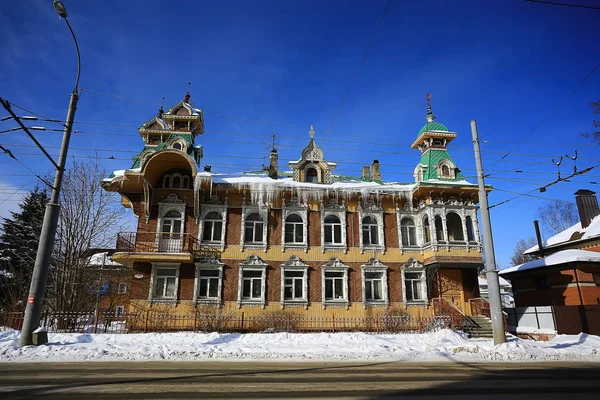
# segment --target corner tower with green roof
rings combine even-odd
[[[427,98],[428,104],[426,118],[427,122],[423,128],[419,131],[417,139],[412,143],[411,148],[416,148],[421,150],[421,158],[419,163],[415,168],[414,172],[415,182],[425,182],[434,180],[454,182],[464,180],[464,176],[452,159],[447,149],[448,144],[456,137],[456,132],[451,132],[444,124],[435,121],[436,118],[432,111],[430,103],[431,94]]]

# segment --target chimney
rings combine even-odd
[[[362,174],[361,179],[365,181],[370,181],[371,178],[370,173],[370,167],[367,165],[362,167]]]
[[[380,165],[378,160],[374,160],[371,166],[372,181],[381,182],[381,176],[380,169]]]
[[[278,179],[278,153],[276,149],[272,149],[270,153],[270,154],[269,177],[273,179]]]
[[[587,228],[594,217],[600,215],[600,209],[597,198],[595,195],[595,192],[589,190],[583,189],[579,189],[575,194],[576,203],[581,223],[582,228]]]

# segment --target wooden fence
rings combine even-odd
[[[148,310],[143,312],[125,314],[117,316],[113,313],[46,313],[42,315],[41,325],[47,328],[49,332],[82,333],[130,333],[187,331],[208,332],[259,332],[263,333],[290,332],[304,333],[309,332],[364,332],[387,333],[418,333],[431,332],[452,327],[452,317],[446,316],[415,317],[407,315],[382,315],[358,317],[336,317],[334,313],[329,317],[304,317],[288,314],[257,316],[246,316],[243,312],[239,315],[194,313],[184,314],[161,313]],[[11,328],[21,330],[24,313],[5,313],[0,316],[0,323]]]

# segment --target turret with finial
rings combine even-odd
[[[426,96],[427,104],[427,114],[425,117],[425,118],[429,123],[433,122],[436,118],[432,111],[430,100],[432,96],[429,92]]]
[[[188,82],[188,89],[186,94],[184,98],[184,102],[189,103],[190,97],[191,99],[190,90],[191,82]]]

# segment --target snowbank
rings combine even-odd
[[[0,362],[114,361],[204,361],[208,360],[239,361],[361,361],[370,359],[414,361],[505,361],[576,360],[600,362],[600,337],[586,334],[574,335],[560,335],[549,342],[539,342],[511,337],[507,343],[494,347],[492,339],[468,339],[462,334],[446,330],[428,334],[398,334],[338,333],[292,334],[285,333],[267,334],[170,333],[128,334],[49,334],[49,344],[37,347],[31,346],[20,348],[18,344],[20,332],[12,330],[2,330],[0,334]]]

